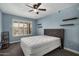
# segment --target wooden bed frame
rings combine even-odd
[[[53,36],[61,38],[61,48],[65,47],[64,46],[64,29],[44,29],[44,35]]]

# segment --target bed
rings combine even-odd
[[[21,38],[21,47],[23,51],[25,56],[41,56],[46,54],[55,49],[59,47],[63,48],[63,45],[64,41],[63,43],[64,35],[64,30],[62,29],[44,29],[44,35],[38,36],[27,37]]]

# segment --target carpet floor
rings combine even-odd
[[[21,48],[19,43],[14,43],[16,44],[12,44],[8,47],[10,48],[4,49],[0,49],[0,56],[24,56],[24,54]],[[45,56],[79,56],[79,55],[66,50],[58,48],[59,49],[56,49],[44,55]]]

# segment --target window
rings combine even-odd
[[[13,25],[12,28],[13,26],[12,32],[13,30],[13,36],[19,36],[30,35],[32,32],[32,22],[30,21],[13,21],[13,23],[12,21]]]

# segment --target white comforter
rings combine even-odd
[[[21,46],[25,55],[35,55],[41,52],[46,49],[53,47],[53,49],[59,47],[61,45],[60,42],[60,38],[56,37],[48,36],[34,36],[30,37],[27,37],[21,38]],[[49,50],[49,52],[50,52],[50,51]],[[44,54],[45,54],[45,53],[44,52]],[[43,54],[42,53],[42,55],[43,55]]]

